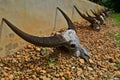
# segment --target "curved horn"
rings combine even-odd
[[[79,11],[75,5],[74,6],[74,7],[81,17],[88,21],[88,22],[92,23],[92,24],[96,22],[94,18],[87,16],[83,14]]]
[[[49,37],[39,37],[28,34],[22,31],[15,26],[7,20],[4,18],[2,19],[13,31],[23,39],[28,42],[33,44],[37,46],[49,47],[53,47],[65,44],[66,43],[67,43],[64,38],[60,35],[53,36]]]
[[[79,11],[75,5],[74,6],[74,7],[79,14],[82,18],[87,19],[87,16],[83,14]]]
[[[93,17],[90,15],[89,14],[86,10],[86,13],[88,17]]]
[[[62,14],[66,20],[68,25],[68,29],[72,29],[76,31],[76,30],[73,23],[72,22],[68,16],[58,7],[57,8]]]
[[[96,16],[98,16],[98,13],[97,15],[94,9],[94,12],[91,8],[90,11]]]

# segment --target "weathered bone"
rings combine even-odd
[[[105,19],[102,14],[102,13],[99,12],[98,15],[95,11],[94,9],[94,11],[90,9],[93,14],[94,14],[96,19],[101,22],[99,23],[102,25],[106,25],[106,23]]]
[[[87,15],[87,16],[83,14],[79,11],[75,5],[74,6],[74,7],[81,17],[88,21],[90,24],[91,22],[92,27],[97,31],[100,31],[100,26],[98,22],[95,18],[90,16],[91,15]]]
[[[70,24],[72,25],[69,25],[69,26],[68,30],[62,33],[62,35],[66,40],[67,41],[70,43],[68,45],[64,45],[65,47],[69,49],[70,52],[75,53],[75,56],[79,57],[79,56],[86,60],[87,62],[90,57],[88,53],[80,44],[80,42],[78,36],[77,36],[75,28],[72,22],[68,16],[59,8],[57,7],[58,10],[63,14],[65,18],[69,23]],[[71,26],[71,27],[70,28],[70,26]]]
[[[79,39],[76,33],[75,28],[72,22],[69,18],[61,9],[57,7],[57,8],[64,16],[67,21],[69,28],[68,26],[68,30],[65,30],[67,31],[61,33],[60,35],[56,35],[49,37],[39,37],[28,34],[22,31],[15,26],[7,20],[4,18],[2,19],[15,33],[28,42],[32,43],[33,44],[38,46],[49,47],[57,47],[64,46],[70,50],[70,52],[75,53],[75,55],[78,57],[79,56],[86,60],[87,62],[90,57],[88,53],[80,44]]]
[[[100,11],[102,11],[102,13],[104,13],[106,17],[109,17],[110,13],[109,9],[108,8],[104,8]]]

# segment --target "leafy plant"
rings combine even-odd
[[[115,35],[117,40],[120,40],[120,33],[119,33]]]
[[[65,80],[71,80],[71,78],[65,78]]]
[[[116,66],[119,70],[120,68],[120,64],[116,64]]]
[[[49,67],[54,67],[56,63],[54,62],[48,62]]]
[[[114,19],[116,24],[119,26],[120,26],[120,13],[114,13],[111,15],[112,16],[110,17]]]
[[[116,40],[118,40],[117,43],[117,45],[120,45],[120,33],[119,33],[115,35]]]
[[[56,65],[55,60],[55,58],[51,57],[49,57],[48,60],[48,66],[50,67],[54,67]]]
[[[19,76],[23,73],[19,71],[18,72],[14,72],[15,76]]]

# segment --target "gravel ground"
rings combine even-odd
[[[74,57],[74,56],[64,51],[61,51],[57,49],[51,48],[36,47],[36,46],[30,44],[21,49],[14,53],[12,53],[5,57],[0,59],[0,80],[120,80],[120,46],[116,45],[117,40],[116,42],[115,35],[116,33],[120,32],[120,28],[116,27],[113,22],[112,19],[108,18],[110,19],[106,21],[109,23],[105,26],[102,26],[102,28],[100,32],[97,32],[92,30],[87,22],[81,23],[74,22],[76,23],[74,23],[76,26],[79,38],[80,38],[81,43],[89,52],[91,57],[89,60],[89,62],[85,62],[83,59]]]

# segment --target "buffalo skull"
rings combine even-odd
[[[99,11],[99,13],[97,13],[94,9],[94,11],[91,9],[90,9],[93,14],[94,14],[96,19],[101,22],[99,23],[102,25],[106,25],[105,16],[105,14],[104,13]]]
[[[57,8],[62,14],[66,20],[68,25],[68,29],[60,34],[54,35],[55,36],[45,37],[40,37],[28,34],[29,33],[24,32],[19,29],[6,19],[4,18],[1,20],[3,21],[19,36],[26,41],[33,44],[37,46],[48,47],[59,47],[63,46],[69,49],[69,51],[75,54],[75,56],[83,58],[85,61],[88,61],[90,57],[88,53],[82,46],[80,43],[79,39],[76,32],[75,28],[72,22],[68,16],[58,7]]]
[[[81,13],[75,5],[74,6],[74,7],[81,17],[86,20],[90,23],[91,23],[91,24],[94,30],[95,28],[96,31],[100,31],[100,25],[97,19],[93,17],[88,14],[87,13],[87,17],[86,15]]]

